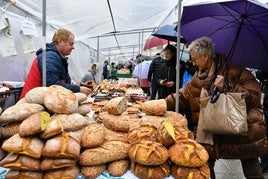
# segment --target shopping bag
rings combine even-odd
[[[225,92],[227,93],[221,93],[218,98],[215,102],[211,102],[210,97],[200,98],[200,107],[205,109],[203,110],[199,110],[203,112],[204,122],[201,129],[205,132],[216,134],[242,134],[248,132],[247,117],[245,95],[242,93],[231,93]]]

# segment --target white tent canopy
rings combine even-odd
[[[74,33],[76,42],[75,49],[72,53],[69,60],[71,77],[78,81],[80,80],[82,75],[88,70],[93,63],[98,63],[100,68],[105,58],[115,62],[128,60],[135,57],[137,54],[141,53],[146,40],[154,30],[160,26],[167,24],[174,24],[177,20],[177,0],[157,0],[153,1],[145,0],[99,0],[95,1],[91,0],[78,0],[74,1],[68,0],[46,0],[46,7],[47,33],[47,42],[50,42],[54,31],[59,28],[65,28]],[[7,80],[24,81],[31,63],[36,53],[27,54],[23,52],[20,42],[20,36],[19,31],[21,31],[18,21],[19,18],[25,18],[35,23],[38,29],[39,37],[35,38],[36,50],[41,47],[42,27],[42,0],[0,0],[0,16],[4,15],[7,17],[11,26],[12,36],[16,45],[17,55],[10,57],[0,57],[0,68],[9,69],[12,61],[12,68],[16,67],[16,71],[17,75],[11,74],[8,69],[5,73],[0,72],[0,80]],[[97,59],[98,49],[100,53],[99,59]]]

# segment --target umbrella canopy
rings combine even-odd
[[[229,60],[234,63],[240,64],[246,67],[265,70],[268,71],[268,35],[267,31],[268,27],[268,9],[263,5],[257,3],[257,2],[249,0],[240,0],[238,1],[230,1],[207,4],[184,6],[181,21],[181,33],[189,42],[194,40],[199,37],[206,36],[210,37],[215,44],[215,51],[218,52],[225,53]]]
[[[163,26],[162,26],[152,33],[152,36],[158,37],[164,39],[171,41],[177,42],[177,32],[176,28],[172,25],[165,25]],[[180,42],[182,43],[186,43],[186,40],[181,36]]]
[[[156,37],[152,36],[154,37],[151,37],[147,40],[145,44],[144,49],[145,50],[155,47],[160,46],[167,44],[168,44],[168,40],[163,39]]]

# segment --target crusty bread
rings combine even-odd
[[[176,179],[188,178],[197,179],[209,179],[210,177],[210,170],[208,165],[206,164],[200,167],[191,168],[189,167],[185,167],[174,165],[172,165],[171,170],[171,175]]]
[[[120,177],[120,176],[124,175],[129,167],[129,163],[130,163],[129,159],[121,159],[123,160],[119,160],[113,161],[107,164],[107,170],[109,174],[116,177]]]
[[[161,116],[165,115],[167,110],[166,101],[163,99],[159,99],[157,100],[153,100],[147,101],[141,104],[141,108],[142,112],[148,115],[152,115]]]
[[[128,134],[128,142],[131,144],[133,144],[141,142],[143,140],[157,141],[157,137],[156,133],[157,131],[155,127],[151,126],[140,126],[140,127],[130,130]]]
[[[191,139],[188,139],[184,140],[180,140],[180,141],[169,148],[169,153],[171,161],[175,163],[176,165],[188,167],[200,167],[207,163],[209,156],[207,152],[203,146],[195,141]]]
[[[36,171],[40,170],[40,160],[24,155],[17,154],[13,153],[10,153],[0,162],[0,166],[13,169],[27,170]]]
[[[66,179],[64,178],[69,179],[76,179],[79,174],[79,168],[76,166],[72,166],[74,167],[61,168],[63,169],[49,170],[44,172],[44,176],[43,179]]]
[[[123,97],[115,97],[117,98],[113,98],[109,101],[103,106],[103,110],[106,111],[111,114],[120,114],[124,112],[127,108],[127,102],[128,102],[127,98]]]
[[[1,134],[3,139],[5,139],[9,138],[14,135],[14,134],[19,133],[19,127],[21,123],[21,121],[17,122],[11,122],[7,123],[4,127],[2,127],[1,131],[2,133]]]
[[[160,143],[153,141],[145,141],[145,140],[131,146],[129,150],[129,158],[134,161],[144,165],[159,165],[164,163],[168,160],[169,156],[168,150]]]
[[[33,103],[23,103],[19,104],[12,106],[8,108],[1,114],[0,119],[0,123],[12,122],[21,121],[25,119],[33,114],[41,111],[45,109],[44,108],[42,105]]]
[[[60,159],[46,158],[44,158],[41,162],[41,167],[40,165],[41,170],[49,170],[62,168],[74,166],[76,165],[76,159],[68,159],[64,158]]]
[[[80,104],[76,110],[75,113],[80,113],[78,114],[84,115],[88,114],[91,110],[91,107],[89,105],[85,104]]]
[[[82,147],[87,148],[92,148],[100,146],[104,141],[105,135],[105,127],[101,124],[94,123],[96,124],[91,124],[87,126],[84,128],[84,132],[82,136],[82,144],[81,142]]]
[[[74,93],[77,99],[79,104],[80,104],[86,100],[87,100],[87,95],[81,92],[76,92],[78,93]]]
[[[79,157],[79,164],[83,166],[92,166],[101,164],[105,164],[105,163],[117,160],[124,159],[128,157],[128,153],[130,146],[130,144],[121,142],[122,141],[108,141],[104,143],[99,147],[94,148],[90,149],[87,149],[82,152]]]
[[[104,172],[106,168],[106,164],[99,164],[101,165],[89,166],[85,166],[81,167],[81,171],[82,175],[88,179],[94,179],[96,178]]]
[[[146,115],[142,116],[140,124],[142,126],[152,126],[156,128],[156,129],[159,128],[162,122],[165,118],[161,116],[162,117],[158,116],[149,115]]]
[[[78,106],[78,102],[77,98],[73,92],[61,86],[57,85],[53,85],[47,88],[49,88],[49,93],[46,94],[44,98],[44,104],[46,108],[50,111],[54,113],[61,114],[70,114],[75,112]]]
[[[43,111],[36,113],[30,116],[23,121],[22,122],[19,127],[19,135],[22,137],[30,136],[36,134],[37,134],[43,131],[46,127],[50,121],[50,114],[44,111]]]
[[[17,153],[22,154],[33,157],[34,158],[39,158],[41,157],[41,153],[44,145],[44,142],[37,137],[29,137],[21,138],[18,133],[8,139],[3,142],[1,149],[5,150],[5,151]]]
[[[128,143],[128,134],[127,132],[123,132],[113,131],[104,127],[105,131],[104,141],[106,142],[107,141],[120,141],[126,143]]]
[[[48,92],[49,88],[47,87],[36,87],[32,89],[26,93],[25,98],[28,103],[35,103],[43,105],[44,103],[44,97]]]
[[[133,161],[131,163],[131,170],[133,174],[140,178],[145,179],[163,179],[169,176],[170,174],[170,167],[168,163],[169,162],[166,162],[160,165],[143,165]]]
[[[26,171],[20,170],[10,169],[5,176],[5,179],[42,179],[43,177],[43,172],[39,171]]]

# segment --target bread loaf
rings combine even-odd
[[[156,128],[157,129],[159,128],[162,122],[165,118],[161,116],[162,117],[158,116],[149,115],[146,115],[142,116],[140,124],[142,126],[152,126]]]
[[[69,179],[76,179],[79,174],[79,168],[76,166],[72,166],[74,167],[69,167],[60,169],[45,171],[43,179],[66,179],[64,178]]]
[[[143,165],[133,161],[131,163],[131,170],[133,174],[142,179],[163,179],[169,176],[170,174],[170,167],[168,163],[169,162],[166,162],[160,165]],[[182,177],[181,179],[183,179]]]
[[[200,167],[207,163],[209,156],[207,152],[203,146],[195,141],[190,139],[185,139],[187,140],[180,140],[180,141],[169,148],[169,153],[171,161],[175,163],[177,165],[187,167]]]
[[[24,104],[19,104],[12,106],[8,108],[1,114],[0,119],[0,123],[13,122],[21,121],[25,119],[33,114],[41,111],[45,109],[44,108],[42,105],[33,103],[22,103]]]
[[[97,124],[91,124],[85,127],[84,132],[82,136],[82,146],[86,148],[92,148],[100,146],[104,141],[105,135],[105,127],[101,124]]]
[[[188,123],[186,117],[182,115],[179,113],[171,111],[167,111],[164,117],[165,117],[165,120],[169,122],[174,126],[180,127],[183,128],[188,128]]]
[[[41,170],[49,170],[62,168],[74,166],[76,165],[76,160],[74,159],[63,159],[65,158],[60,159],[44,158],[41,162],[41,167],[40,165]]]
[[[77,99],[79,104],[80,104],[86,100],[87,100],[87,95],[81,92],[76,92],[78,93],[74,93]]]
[[[70,136],[70,133],[66,132],[65,132],[60,135],[54,137],[46,141],[45,145],[42,151],[42,155],[45,157],[50,158],[75,158],[79,156],[80,150],[80,144],[77,140]]]
[[[167,160],[169,157],[168,150],[160,143],[153,141],[142,141],[142,142],[132,145],[129,150],[129,158],[134,161],[144,165],[158,165],[162,164],[167,161]]]
[[[43,132],[41,133],[41,137],[45,139],[49,138],[58,134],[60,134],[64,131],[72,131],[80,129],[89,124],[89,122],[85,117],[80,114],[76,113],[72,113],[74,114],[54,114],[51,118],[51,120]]]
[[[3,142],[1,149],[5,150],[5,151],[17,153],[22,154],[33,157],[33,158],[37,158],[37,159],[41,157],[41,153],[44,146],[44,142],[38,138],[36,137],[31,137],[21,138],[18,133],[8,139]]]
[[[119,160],[113,161],[107,164],[107,170],[109,174],[116,177],[120,177],[120,176],[124,175],[129,167],[129,161],[130,163],[129,159],[121,159],[123,160]]]
[[[82,152],[79,157],[79,164],[83,166],[92,166],[101,164],[105,164],[105,163],[117,160],[124,159],[128,157],[128,153],[130,146],[130,144],[124,143],[120,141],[108,141],[104,143],[99,147],[90,149],[87,149]]]
[[[208,165],[206,164],[200,167],[191,168],[189,167],[185,167],[174,165],[172,165],[171,170],[171,175],[176,179],[180,179],[184,178],[191,179],[209,179],[210,177],[210,170]]]
[[[9,138],[14,135],[14,134],[19,133],[19,127],[21,123],[21,121],[19,122],[11,122],[7,123],[3,128],[2,126],[2,138],[5,139]]]
[[[78,106],[78,101],[76,97],[73,92],[61,86],[57,85],[53,85],[47,88],[49,88],[49,93],[46,94],[44,98],[44,104],[46,108],[50,111],[54,113],[61,114],[70,114],[75,112]]]
[[[104,142],[109,141],[120,141],[126,143],[128,143],[128,133],[124,132],[113,131],[104,127],[105,131]]]
[[[101,165],[90,166],[84,167],[86,166],[81,167],[81,171],[82,175],[88,179],[94,179],[96,178],[104,172],[106,168],[106,164],[99,164]]]
[[[127,98],[123,97],[118,97],[114,98],[109,101],[104,105],[103,110],[104,110],[111,114],[120,114],[124,112],[127,108],[127,102],[128,102]]]
[[[143,126],[139,127],[135,129],[130,130],[128,134],[128,142],[131,144],[133,144],[141,142],[142,140],[157,141],[157,133],[156,133],[157,131],[155,127],[151,126]]]
[[[25,98],[28,103],[35,103],[43,105],[44,103],[44,97],[48,92],[49,88],[47,87],[36,87],[32,89],[26,93]]]
[[[30,116],[23,121],[22,122],[19,127],[19,135],[22,137],[24,137],[32,135],[37,134],[43,131],[46,127],[50,121],[50,114],[44,111],[43,111],[36,113]]]
[[[38,159],[33,158],[25,155],[21,155],[13,153],[9,153],[0,163],[0,166],[8,168],[16,169],[25,170],[37,171],[40,170],[40,160]]]
[[[5,179],[42,179],[43,177],[43,172],[37,171],[26,171],[20,170],[10,169],[5,176]]]
[[[91,110],[91,107],[89,105],[85,104],[80,104],[76,110],[75,113],[80,113],[78,114],[84,115],[88,114]]]
[[[163,99],[159,99],[157,100],[153,100],[147,101],[141,104],[141,108],[142,112],[146,114],[147,115],[152,115],[161,116],[165,115],[167,110],[166,101]]]

